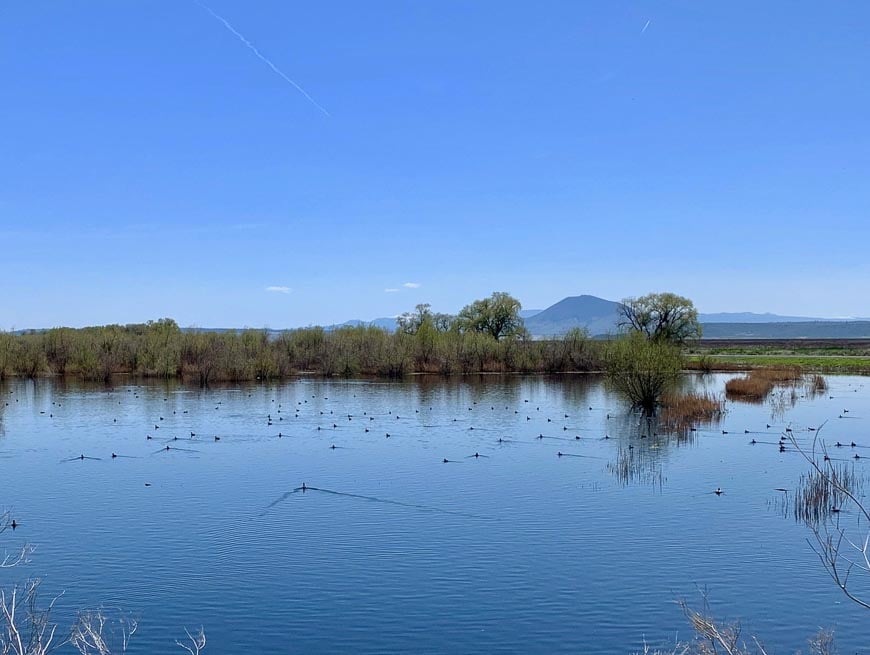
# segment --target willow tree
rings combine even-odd
[[[619,309],[620,318],[619,326],[630,331],[642,334],[651,341],[664,342],[681,345],[691,340],[701,338],[702,329],[698,319],[698,313],[690,299],[671,293],[651,293],[641,297],[624,299]]]
[[[398,331],[412,335],[416,334],[424,324],[429,323],[433,329],[439,332],[447,332],[451,330],[453,323],[455,317],[449,314],[432,312],[430,303],[416,304],[414,311],[401,314],[396,319]]]
[[[488,334],[497,340],[512,336],[520,336],[526,333],[523,320],[519,313],[522,308],[521,303],[509,294],[504,292],[495,292],[488,298],[477,300],[466,306],[459,313],[455,322],[456,326],[462,331],[475,332]]]

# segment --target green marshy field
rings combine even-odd
[[[849,340],[832,339],[828,340],[735,340],[731,341],[717,340],[703,341],[686,349],[687,361],[690,367],[703,369],[710,367],[720,370],[737,370],[766,367],[798,366],[807,371],[855,374],[870,374],[870,339],[859,339]]]

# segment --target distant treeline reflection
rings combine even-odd
[[[34,377],[49,375],[74,376],[89,380],[108,380],[115,374],[133,374],[146,377],[179,378],[204,385],[219,382],[285,378],[302,373],[313,373],[328,376],[353,376],[362,375],[397,377],[414,373],[430,373],[447,375],[492,372],[548,373],[601,370],[604,344],[588,339],[584,332],[577,329],[558,339],[535,341],[523,335],[498,338],[486,333],[474,331],[420,329],[413,333],[363,326],[328,329],[313,327],[278,332],[253,329],[222,331],[183,330],[170,318],[142,324],[76,328],[60,328],[16,334],[0,332],[0,378],[11,376]]]

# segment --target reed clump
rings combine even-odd
[[[814,374],[810,380],[810,389],[816,393],[825,393],[828,389],[828,385],[826,380],[823,376],[818,374]]]
[[[798,366],[786,366],[788,367],[764,368],[754,369],[747,374],[727,381],[725,386],[726,396],[729,400],[735,400],[747,402],[763,402],[775,388],[783,386],[796,386],[804,380],[803,371]]]
[[[840,508],[846,503],[850,494],[854,497],[863,495],[863,478],[856,473],[854,465],[847,462],[836,464],[828,461],[829,465],[822,471],[814,469],[800,477],[793,501],[793,513],[795,520],[814,526],[840,512]]]
[[[766,379],[761,379],[750,375],[746,375],[728,380],[725,385],[726,397],[730,400],[741,400],[751,402],[760,402],[764,400],[774,388],[774,384]]]
[[[796,384],[802,381],[803,377],[803,370],[798,366],[788,366],[784,367],[773,367],[755,369],[748,374],[753,378],[770,382],[774,386]]]
[[[684,432],[701,423],[710,423],[720,420],[725,410],[723,400],[719,397],[710,393],[690,393],[688,394],[671,394],[663,397],[660,418],[660,424],[666,431],[675,432]]]

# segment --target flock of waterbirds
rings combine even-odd
[[[262,436],[280,439],[298,437],[307,430],[321,435],[326,432],[347,434],[347,427],[368,434],[379,428],[388,440],[396,434],[395,426],[401,426],[404,418],[411,418],[389,410],[379,413],[365,410],[357,414],[331,410],[315,410],[307,397],[293,402],[289,408],[277,398],[270,399],[275,409],[257,417],[259,424],[268,427],[282,426],[277,432],[270,431]],[[503,411],[514,415],[522,425],[532,426],[545,425],[551,430],[524,439],[502,434],[493,440],[497,446],[522,443],[539,443],[550,440],[578,443],[591,440],[611,440],[609,433],[591,436],[588,430],[579,427],[568,412],[556,417],[542,415],[540,406],[534,407],[530,399],[525,399],[521,407],[504,406]],[[688,432],[702,434],[742,434],[752,436],[748,444],[752,446],[775,446],[780,453],[810,451],[820,428],[766,423],[764,429],[736,431],[717,427],[699,425],[688,428]],[[146,453],[151,456],[175,452],[196,453],[201,452],[191,445],[206,442],[218,443],[228,435],[214,434],[204,438],[195,430],[184,430],[186,436],[178,437],[179,427],[166,416],[178,416],[178,410],[172,410],[171,414],[156,416],[144,433],[145,442],[160,441],[161,448]],[[460,512],[452,512],[431,507],[320,488],[303,482],[266,507],[266,511],[292,494],[311,491],[333,494],[458,515],[474,516]],[[473,401],[466,411],[477,412],[477,425],[459,426],[468,422],[466,418],[452,417],[452,422],[469,432],[491,430],[486,421],[497,411],[495,404],[488,406],[489,413],[478,401]],[[870,447],[851,440],[847,443],[837,441],[829,445],[837,449],[849,449],[849,457],[833,457],[823,450],[823,461],[859,461],[866,458],[858,450]],[[112,453],[104,457],[82,454],[62,459],[60,463],[138,458],[144,456]],[[672,435],[655,433],[655,423],[639,418],[637,438],[652,441]],[[462,456],[442,457],[441,464],[456,464],[471,460],[488,459],[493,456],[476,451]],[[587,406],[580,411],[603,413],[605,423],[627,411]],[[559,449],[553,454],[559,458],[604,459],[593,455]],[[62,403],[52,401],[53,410],[39,412],[51,419],[62,410]],[[857,419],[847,407],[839,410],[838,419]],[[333,451],[352,447],[331,442],[326,448]],[[415,416],[433,410],[430,405],[413,409]],[[140,387],[130,387],[125,391],[138,400]],[[227,407],[222,399],[214,402],[214,412]],[[726,491],[718,487],[709,492],[721,497]],[[314,394],[310,398],[329,402],[329,397]],[[19,528],[20,523],[14,518],[9,525],[13,529]],[[764,440],[763,435],[778,435],[778,440]],[[118,399],[119,413],[123,413],[123,401]],[[439,427],[423,423],[420,428]],[[187,415],[190,410],[181,410],[180,415]],[[636,444],[627,443],[629,452]],[[839,508],[831,507],[831,512],[840,512]],[[171,431],[171,437],[162,435]],[[803,441],[799,433],[807,436]]]

